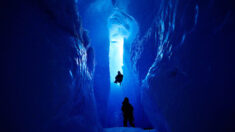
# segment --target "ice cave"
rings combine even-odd
[[[235,6],[233,0],[8,0],[0,2],[1,26],[1,89],[0,96],[1,104],[0,115],[1,119],[0,132],[6,132],[235,132],[235,126],[235,80],[234,62],[235,36]],[[117,78],[122,81],[117,82]]]

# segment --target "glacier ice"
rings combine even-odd
[[[10,0],[1,2],[0,7],[1,21],[1,90],[0,94],[1,102],[0,114],[1,118],[1,126],[0,131],[15,132],[72,132],[79,131],[84,132],[115,131],[144,131],[138,128],[124,128],[118,127],[101,129],[107,126],[107,122],[122,125],[122,116],[120,110],[120,101],[124,96],[128,96],[133,104],[136,124],[144,128],[153,126],[156,131],[163,132],[234,131],[234,69],[234,29],[234,7],[231,0],[192,0],[188,1],[180,0],[62,0],[27,0],[23,1]],[[110,81],[109,52],[110,38],[109,26],[119,30],[117,40],[123,43],[123,59],[123,67],[124,77],[122,89],[116,89],[116,94],[111,103],[115,104],[111,111],[107,111],[109,94],[111,90]],[[115,32],[112,37],[116,36]],[[107,113],[111,113],[110,117]]]
[[[5,50],[3,54],[7,59],[3,66],[5,71],[1,73],[7,77],[1,88],[4,89],[1,96],[2,104],[1,117],[2,123],[0,131],[37,132],[41,132],[45,131],[52,132],[73,132],[77,131],[96,132],[102,130],[97,117],[93,86],[94,58],[93,49],[89,45],[89,41],[85,29],[82,27],[75,0],[59,1],[48,0],[50,1],[40,0],[38,1],[9,1],[5,2],[7,8],[2,8],[5,14],[3,24],[6,28],[2,29],[5,35],[3,38]]]
[[[137,37],[132,45],[132,63],[134,68],[138,74],[140,82],[142,86],[142,100],[146,114],[156,130],[163,131],[173,131],[175,132],[190,131],[194,132],[199,131],[229,131],[234,130],[231,124],[232,115],[234,108],[231,100],[235,100],[231,93],[233,84],[229,81],[233,75],[227,71],[232,71],[229,60],[233,58],[231,55],[231,43],[235,41],[231,36],[233,34],[229,29],[235,25],[230,24],[235,21],[232,17],[228,23],[227,15],[233,9],[230,5],[230,1],[222,2],[218,0],[206,1],[191,1],[186,3],[182,0],[169,0],[165,1],[161,1],[160,4],[156,4],[155,12],[146,9],[150,5],[142,3],[141,7],[145,12],[149,12],[149,19],[145,20],[141,20],[142,15],[133,15],[138,22],[142,33]],[[224,28],[218,32],[214,32],[221,23]]]

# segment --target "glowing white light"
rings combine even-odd
[[[122,71],[120,72],[123,73],[122,69],[123,63],[123,52],[124,38],[121,36],[117,36],[115,37],[110,37],[110,43],[109,56],[109,60],[110,72],[111,82],[114,82],[115,76],[116,76],[118,71]]]
[[[121,71],[119,72],[123,73],[123,68],[122,70],[123,64],[123,59],[124,43],[124,39],[129,41],[127,42],[131,43],[132,42],[137,32],[137,25],[135,22],[134,18],[133,18],[127,14],[126,14],[118,9],[115,9],[113,13],[109,18],[108,20],[109,38],[110,42],[109,57],[110,79],[111,83],[113,83],[115,80],[115,76],[116,76],[118,71]]]

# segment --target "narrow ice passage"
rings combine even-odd
[[[137,23],[133,17],[123,10],[115,8],[111,14],[108,18],[109,41],[109,61],[110,83],[110,90],[108,102],[107,127],[117,127],[123,125],[123,117],[121,109],[122,103],[125,97],[127,97],[130,99],[130,103],[134,106],[135,121],[140,119],[136,116],[138,113],[138,108],[137,108],[139,104],[137,95],[138,84],[131,68],[130,67],[130,63],[126,60],[130,60],[130,50],[129,48],[138,31],[138,27]],[[114,83],[116,74],[117,75],[118,70],[124,75],[122,84],[120,85]]]

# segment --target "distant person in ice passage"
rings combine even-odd
[[[118,75],[116,75],[114,84],[115,83],[119,83],[121,85],[123,78],[123,76],[120,71],[118,71]]]
[[[133,107],[129,102],[129,100],[126,96],[124,100],[122,103],[123,105],[122,106],[122,110],[124,119],[123,123],[124,127],[127,127],[127,123],[129,120],[129,124],[133,127],[134,127],[134,122],[133,124],[134,119],[133,114]]]

